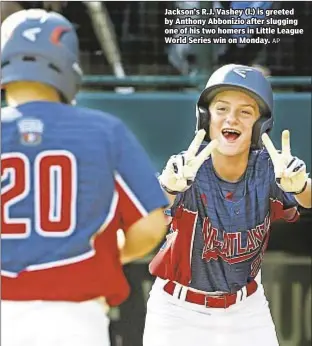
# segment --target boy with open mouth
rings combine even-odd
[[[306,208],[311,208],[311,180],[307,176],[305,162],[291,155],[289,131],[282,131],[282,151],[276,150],[268,135],[273,125],[273,94],[269,81],[255,68],[239,65],[225,65],[212,74],[197,103],[197,133],[188,150],[170,158],[158,180],[170,199],[172,222],[167,240],[150,264],[150,271],[156,278],[148,301],[143,346],[188,346],[192,345],[231,346],[278,346],[277,336],[261,281],[261,266],[268,243],[272,222],[280,218],[293,223],[299,216],[297,208],[298,204]]]

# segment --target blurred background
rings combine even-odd
[[[276,146],[280,146],[280,136],[283,129],[290,129],[293,154],[305,160],[311,173],[311,86],[312,66],[311,62],[312,46],[312,3],[307,1],[268,2],[202,1],[117,1],[89,2],[31,1],[15,2],[1,2],[1,19],[20,9],[43,8],[61,13],[74,23],[80,39],[81,63],[85,74],[83,87],[77,98],[77,104],[110,112],[123,119],[136,135],[150,155],[157,171],[161,171],[169,156],[186,148],[193,136],[195,128],[195,105],[200,92],[212,71],[223,64],[238,63],[256,66],[271,80],[274,89],[275,107],[275,126],[271,136]],[[279,337],[281,346],[311,346],[311,268],[312,210],[301,209],[301,221],[295,224],[277,222],[273,227],[263,269],[263,279]],[[164,14],[166,9],[213,8],[231,8],[259,7],[263,9],[296,9],[294,18],[299,20],[298,27],[304,29],[304,35],[282,36],[278,44],[261,45],[257,44],[238,45],[234,44],[213,45],[164,44]],[[153,279],[149,274],[147,266],[150,259],[146,259],[125,266],[125,271],[132,287],[131,297],[118,308],[111,310],[111,326],[112,346],[140,346],[145,314],[145,305]]]

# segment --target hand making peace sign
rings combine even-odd
[[[216,148],[218,144],[218,140],[212,140],[197,156],[197,153],[204,139],[206,133],[204,129],[199,130],[191,143],[188,149],[184,152],[180,154],[172,156],[167,163],[167,164],[159,179],[162,185],[168,192],[173,193],[183,192],[183,191],[187,190],[194,180],[196,176],[197,172],[201,166],[207,159]]]
[[[284,130],[282,133],[282,150],[278,151],[274,146],[270,138],[266,133],[262,135],[262,139],[263,143],[267,150],[271,158],[274,168],[275,175],[276,181],[280,188],[286,192],[297,193],[302,192],[306,186],[308,175],[306,172],[306,166],[304,162],[296,157],[292,156],[291,152],[290,141],[290,134],[288,130]]]

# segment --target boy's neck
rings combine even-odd
[[[249,152],[243,153],[239,155],[235,156],[225,156],[216,152],[212,154],[212,160],[214,169],[218,176],[222,179],[229,182],[235,182],[239,181],[244,174],[247,168],[249,156]]]
[[[37,101],[57,102],[61,102],[60,96],[57,90],[47,85],[41,83],[33,82],[22,81],[20,82],[12,82],[5,86],[5,90],[6,102],[8,106],[15,107],[25,103]]]

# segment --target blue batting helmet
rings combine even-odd
[[[31,81],[43,83],[51,86],[58,90],[61,95],[64,102],[71,103],[79,89],[82,78],[82,73],[79,63],[79,42],[73,25],[65,18],[60,14],[39,9],[31,9],[17,12],[9,16],[3,23],[1,27],[1,84],[4,89],[6,84],[19,81]]]
[[[197,126],[197,130],[204,129],[207,131],[205,140],[210,141],[208,128],[210,121],[209,106],[216,94],[223,91],[232,89],[242,91],[248,94],[256,100],[260,110],[260,117],[253,126],[252,141],[252,147],[253,149],[262,147],[261,135],[270,131],[273,126],[273,92],[270,83],[258,69],[242,65],[229,64],[223,66],[214,72],[209,79],[205,88],[202,92],[196,106]]]

